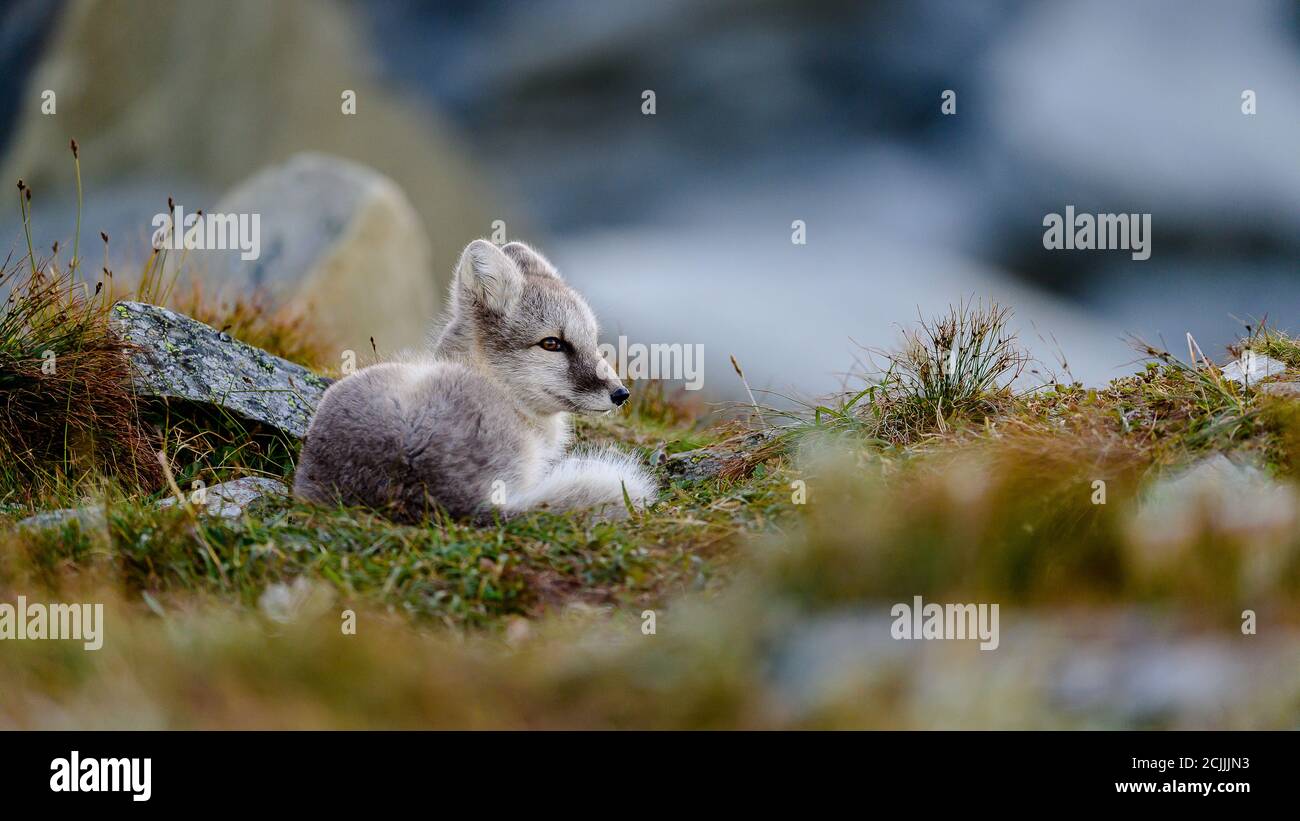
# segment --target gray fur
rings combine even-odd
[[[634,505],[642,506],[655,495],[654,482],[632,457],[611,450],[564,454],[571,437],[570,412],[603,413],[615,407],[610,395],[623,385],[596,349],[598,326],[590,308],[541,255],[517,241],[500,248],[478,239],[464,250],[451,287],[449,312],[431,358],[369,366],[329,387],[309,426],[295,479],[294,494],[314,503],[358,505],[379,509],[398,521],[417,522],[439,508],[455,516],[490,517],[495,510],[507,516],[540,507],[562,510],[594,508],[613,516],[625,511],[624,489]],[[567,342],[571,351],[545,351],[536,343],[552,335]]]

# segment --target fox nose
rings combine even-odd
[[[620,387],[610,394],[610,399],[616,406],[620,406],[624,404],[630,396],[630,392],[624,387]]]

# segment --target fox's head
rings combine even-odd
[[[512,242],[499,248],[487,240],[474,240],[462,253],[451,289],[449,321],[438,342],[438,354],[458,358],[490,371],[522,406],[537,414],[608,411],[626,402],[629,392],[597,350],[598,323],[584,299],[564,282],[550,262],[524,243]]]

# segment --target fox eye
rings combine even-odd
[[[565,350],[566,344],[564,341],[555,337],[546,337],[536,344],[544,350],[554,352],[559,352]]]

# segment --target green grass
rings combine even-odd
[[[537,513],[487,528],[443,520],[421,527],[396,525],[364,510],[314,508],[287,501],[236,521],[190,518],[182,509],[159,510],[146,501],[110,500],[107,532],[83,532],[77,524],[18,538],[26,577],[40,588],[56,588],[65,569],[108,566],[121,595],[133,599],[147,593],[155,602],[199,593],[251,608],[268,584],[304,577],[330,585],[340,596],[373,607],[404,613],[416,621],[462,627],[500,626],[511,615],[538,617],[574,604],[597,606],[635,606],[659,602],[688,591],[714,588],[724,576],[739,534],[767,529],[784,497],[774,478],[754,485],[723,490],[710,483],[671,487],[665,500],[636,520],[595,521],[584,516]]]

